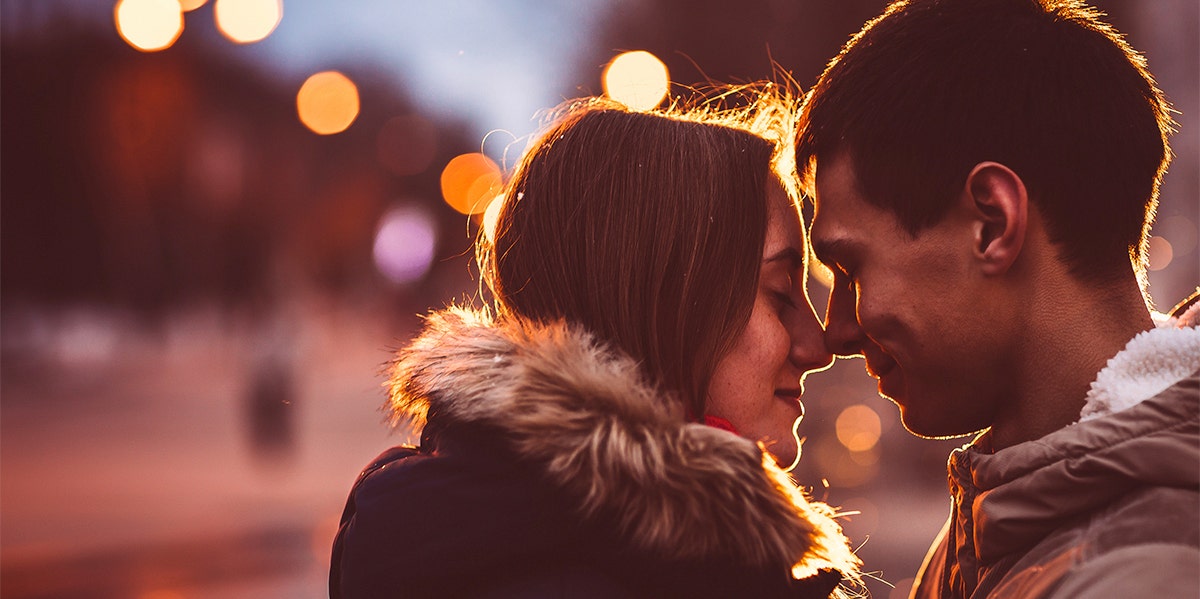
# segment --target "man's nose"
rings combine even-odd
[[[828,351],[835,355],[842,356],[861,355],[865,335],[858,321],[856,292],[852,282],[836,280],[830,295],[825,321],[825,345]]]

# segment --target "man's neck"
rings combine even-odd
[[[993,450],[999,450],[1025,441],[1036,439],[1077,421],[1088,391],[1098,372],[1138,333],[1154,326],[1136,283],[1132,279],[1118,287],[1109,287],[1101,291],[1072,281],[1055,290],[1031,301],[1021,350],[1012,363],[1015,375],[1012,401],[999,413],[992,427],[991,441]],[[1074,298],[1067,302],[1050,298]]]

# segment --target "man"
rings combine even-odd
[[[1200,331],[1195,328],[1199,307],[1157,327],[1144,298],[1147,235],[1169,157],[1170,109],[1138,54],[1091,8],[1070,0],[915,0],[894,4],[857,34],[831,63],[805,100],[796,163],[817,204],[810,234],[815,253],[835,273],[826,319],[828,347],[838,355],[863,355],[881,393],[898,404],[905,427],[919,436],[944,437],[987,431],[949,458],[952,515],[923,564],[914,592],[915,597],[1103,597],[1196,596],[1200,591]]]

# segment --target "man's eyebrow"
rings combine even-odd
[[[835,239],[831,240],[817,239],[812,242],[813,252],[817,259],[823,263],[835,262],[838,258],[846,255],[854,249],[855,244],[847,239]]]
[[[804,263],[802,254],[795,247],[789,246],[762,260],[764,264],[780,261],[787,261],[789,269],[794,270],[799,269]]]

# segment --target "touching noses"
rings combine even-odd
[[[858,321],[856,293],[853,281],[839,280],[840,278],[834,280],[834,286],[831,292],[826,313],[824,339],[827,351],[838,356],[861,355],[865,335]]]
[[[799,369],[802,373],[825,368],[831,364],[833,357],[826,348],[821,324],[810,302],[806,301],[796,313],[796,322],[792,325],[791,338],[791,345],[789,358],[792,364]]]

